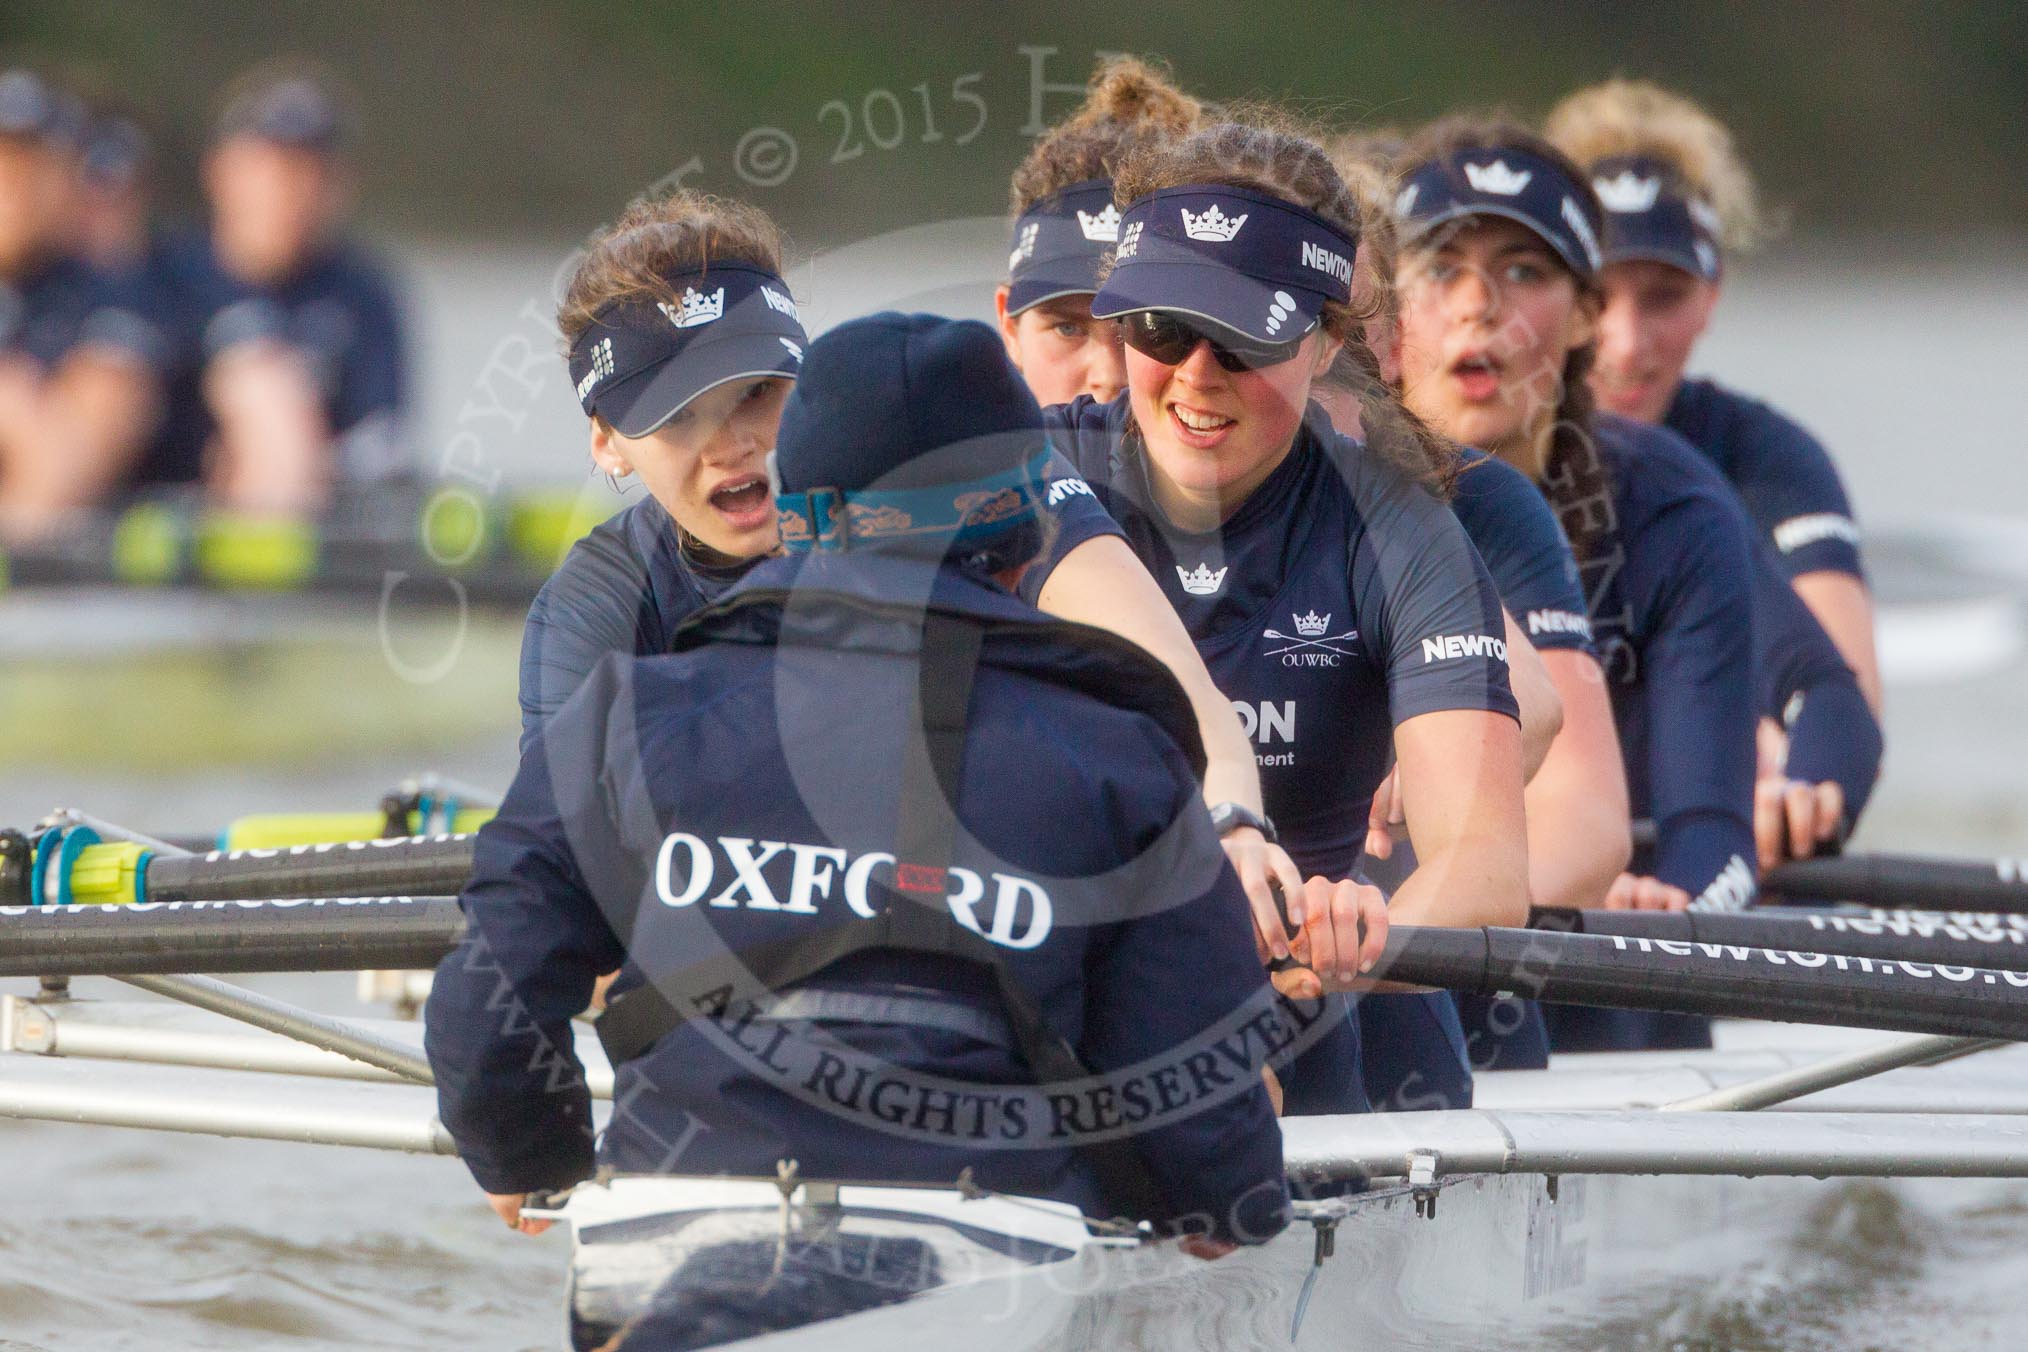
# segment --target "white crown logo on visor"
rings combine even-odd
[[[1291,615],[1299,636],[1310,637],[1321,636],[1327,632],[1332,616],[1328,614],[1320,616],[1312,609],[1309,613],[1301,615]]]
[[[1076,213],[1083,235],[1089,242],[1117,242],[1122,217],[1114,205],[1108,204],[1099,214],[1089,214],[1080,209]]]
[[[1495,195],[1514,196],[1523,191],[1532,178],[1532,171],[1515,171],[1502,160],[1496,160],[1489,164],[1466,164],[1463,171],[1473,190]]]
[[[800,362],[803,358],[803,349],[799,344],[788,338],[778,336],[778,340],[796,361]]]
[[[1657,201],[1661,185],[1659,177],[1638,175],[1629,167],[1613,178],[1594,178],[1593,185],[1601,201],[1609,211],[1619,214],[1639,214],[1651,210]]]
[[[1718,271],[1719,260],[1717,251],[1709,241],[1700,238],[1693,240],[1692,249],[1706,277],[1715,276]]]
[[[723,286],[708,296],[687,286],[679,301],[679,307],[673,307],[665,302],[658,302],[658,308],[677,328],[689,328],[708,324],[722,318],[725,292]]]
[[[1419,184],[1410,184],[1399,193],[1394,204],[1395,215],[1406,218],[1412,210],[1419,195]]]
[[[1133,256],[1137,251],[1139,242],[1145,222],[1137,221],[1126,227],[1116,250],[1116,260],[1123,260]]]
[[[1715,208],[1706,200],[1700,197],[1691,197],[1686,205],[1693,221],[1715,236],[1721,233],[1721,221]]]
[[[1207,242],[1230,242],[1249,218],[1246,214],[1235,217],[1227,217],[1215,202],[1208,210],[1194,217],[1186,208],[1180,211],[1186,235],[1190,238]]]
[[[1184,590],[1190,595],[1203,596],[1215,594],[1221,586],[1230,568],[1222,568],[1213,573],[1206,564],[1200,563],[1195,571],[1187,571],[1177,564],[1176,570]]]

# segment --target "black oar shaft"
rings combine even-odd
[[[1889,958],[1805,952],[1769,946],[1500,928],[1455,930],[1401,926],[1391,929],[1379,976],[1485,995],[1506,992],[1557,1002],[1827,1024],[1894,1031],[2028,1040],[2028,973]],[[462,934],[463,916],[454,900],[386,897],[365,899],[9,908],[0,912],[0,976],[337,970],[433,967]]]
[[[463,915],[451,898],[370,897],[347,899],[8,908],[0,911],[0,977],[164,974],[190,972],[223,973],[433,968],[463,932]]]
[[[453,895],[461,890],[473,864],[473,838],[467,834],[175,856],[157,856],[149,862],[144,887],[149,901],[248,900],[278,897],[368,897],[390,895]]]
[[[2028,974],[1944,964],[1803,952],[1770,947],[1511,929],[1455,930],[1397,927],[1389,932],[1387,955],[1378,971],[1396,980],[1485,994],[1508,992],[1554,1002],[1823,1024],[1895,1031],[2028,1040]]]
[[[1806,860],[1776,866],[1763,880],[1763,892],[1794,901],[1846,901],[1873,906],[2009,913],[2028,913],[2028,880],[2024,880],[2022,863],[2014,860],[1959,860],[1888,854],[1859,854]]]
[[[1530,916],[1530,927],[1563,932],[1779,948],[1885,959],[1978,966],[1999,970],[2028,971],[2028,930],[2005,922],[2004,917],[1926,917],[1912,913],[1877,919],[1861,913],[1767,909],[1747,913],[1649,912],[1536,908]]]

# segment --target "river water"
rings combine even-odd
[[[556,1235],[530,1241],[499,1228],[455,1161],[366,1152],[0,1120],[0,1349],[554,1347],[566,1246]],[[2028,571],[2015,568],[2016,526],[2028,533],[2028,448],[2014,395],[2028,348],[2028,272],[2003,255],[1939,262],[1827,254],[1742,268],[1705,352],[1707,370],[1777,401],[1824,436],[1841,460],[1862,517],[1884,530],[1916,528],[1964,546],[1911,563],[1887,550],[1876,567],[1884,596],[1996,602],[2001,609],[1900,611],[1904,677],[1889,686],[1889,767],[1858,843],[1875,848],[2027,854],[2028,688],[2016,644],[2005,635]],[[1781,1261],[1685,1298],[1661,1322],[1574,1328],[1554,1346],[1573,1349],[2015,1347],[2028,1277],[2028,1186],[1904,1192],[1860,1189]],[[403,253],[414,287],[424,373],[420,438],[434,472],[483,495],[537,479],[609,495],[585,474],[581,424],[542,320],[558,250],[414,246]],[[513,772],[514,710],[502,696],[499,709],[455,746],[377,742],[367,755],[335,724],[327,744],[277,761],[167,767],[142,776],[81,764],[0,762],[0,823],[23,823],[59,803],[158,832],[200,834],[253,810],[368,808],[400,776],[427,769],[501,786]],[[818,326],[879,303],[981,314],[1004,247],[998,221],[959,221],[821,254],[794,279]],[[249,978],[247,984],[337,1013],[359,1013],[348,976]],[[80,993],[116,993],[107,983],[80,983]]]

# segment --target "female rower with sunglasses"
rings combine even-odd
[[[1875,716],[1882,707],[1871,598],[1861,564],[1858,529],[1838,471],[1820,442],[1780,412],[1708,379],[1687,379],[1684,371],[1721,295],[1724,253],[1751,244],[1762,229],[1753,183],[1725,128],[1696,102],[1645,82],[1614,79],[1572,94],[1551,113],[1545,134],[1591,177],[1606,209],[1600,278],[1604,299],[1592,389],[1602,407],[1632,419],[1665,425],[1703,452],[1728,478],[1780,561],[1786,576],[1849,663]],[[1809,855],[1840,826],[1848,800],[1839,780],[1811,776],[1808,750],[1783,762],[1786,738],[1762,738],[1771,753],[1759,786],[1756,817],[1764,865],[1786,853]]]
[[[782,273],[781,236],[767,215],[745,204],[685,191],[635,206],[589,241],[560,306],[559,326],[568,348],[570,375],[588,419],[592,460],[615,480],[637,474],[649,493],[579,540],[531,607],[520,658],[524,748],[606,652],[664,652],[676,627],[778,549],[777,517],[765,462],[807,339]],[[1191,697],[1208,756],[1205,796],[1225,825],[1224,846],[1252,901],[1262,946],[1276,958],[1288,951],[1268,879],[1295,896],[1303,883],[1289,857],[1253,826],[1263,808],[1250,741],[1154,584],[1084,484],[1060,463],[1048,497],[1057,522],[1055,546],[1033,569],[1042,609],[1128,637],[1169,666]]]
[[[1014,212],[1009,281],[996,289],[995,304],[1008,354],[1045,407],[1086,395],[1107,403],[1124,389],[1125,371],[1120,321],[1093,318],[1090,303],[1117,238],[1120,216],[1112,198],[1115,169],[1140,147],[1188,133],[1206,117],[1204,106],[1137,57],[1114,57],[1100,63],[1082,106],[1039,138],[1012,178]],[[1531,775],[1548,750],[1562,719],[1558,695],[1536,652],[1511,616],[1506,617],[1511,686],[1521,711],[1525,763]],[[1417,426],[1377,426],[1368,450],[1383,456],[1397,455],[1410,475],[1446,484],[1454,457],[1444,440]],[[1540,513],[1552,537],[1558,530],[1544,507]],[[1333,371],[1351,369],[1350,357],[1342,354]]]
[[[1295,131],[1263,122],[1231,120],[1137,150],[1118,171],[1114,199],[1123,209],[1117,253],[1091,309],[1124,325],[1128,391],[1106,405],[1085,397],[1052,411],[1074,464],[1104,496],[1188,628],[1223,691],[1243,709],[1258,748],[1267,803],[1285,844],[1306,873],[1349,879],[1358,867],[1371,797],[1394,759],[1421,864],[1384,906],[1389,923],[1451,925],[1520,924],[1526,908],[1521,739],[1506,670],[1501,609],[1487,572],[1440,498],[1400,467],[1338,434],[1309,400],[1312,382],[1358,334],[1350,303],[1359,211],[1321,148]],[[1367,996],[1365,1001],[1407,1001],[1393,1043],[1410,1046],[1426,1099],[1464,1105],[1471,1090],[1453,1005],[1439,994]],[[1288,1112],[1345,1111],[1366,1097],[1343,1043],[1357,1038],[1349,1018],[1345,1038],[1305,1053],[1285,1076]],[[1357,974],[1339,969],[1300,989],[1352,989]],[[1384,905],[1375,888],[1358,888],[1362,908]]]
[[[1750,526],[1725,482],[1673,433],[1592,412],[1585,376],[1593,354],[1599,299],[1596,282],[1602,210],[1588,182],[1552,147],[1524,129],[1495,120],[1454,117],[1419,133],[1403,152],[1397,208],[1404,234],[1400,346],[1406,403],[1452,436],[1490,450],[1534,478],[1558,511],[1579,560],[1593,634],[1608,679],[1633,809],[1657,822],[1658,842],[1646,866],[1615,881],[1608,905],[1736,908],[1755,898],[1753,803],[1755,714],[1771,700],[1777,663],[1758,659],[1756,636],[1785,643],[1768,651],[1830,650],[1828,642],[1775,574],[1755,553]],[[1551,1008],[1551,1030],[1558,1048],[1709,1044],[1703,1020],[1621,1011]]]

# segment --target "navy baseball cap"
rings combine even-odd
[[[1117,243],[1122,217],[1113,199],[1112,184],[1105,179],[1075,183],[1036,203],[1016,220],[1009,260],[1010,289],[1006,311],[1012,316],[1043,302],[1070,295],[1091,295],[1099,289],[1099,277],[1105,257]]]
[[[791,552],[836,552],[869,547],[940,558],[950,552],[995,550],[1007,564],[1022,562],[1040,552],[1043,475],[1050,458],[1040,407],[1010,362],[997,332],[978,322],[888,312],[846,322],[811,343],[803,372],[783,411],[774,457],[783,546]]]
[[[711,263],[707,268],[666,278],[674,302],[633,298],[601,307],[572,345],[567,364],[584,413],[601,417],[625,437],[642,437],[658,429],[699,394],[732,381],[770,376],[796,377],[809,341],[786,283],[772,271],[745,263]]]
[[[1639,260],[1661,262],[1707,281],[1718,281],[1722,271],[1719,217],[1709,201],[1691,191],[1671,164],[1645,156],[1621,156],[1600,161],[1591,169],[1593,186],[1607,213],[1602,248],[1604,263]]]
[[[348,138],[347,118],[335,95],[319,81],[307,75],[293,75],[260,83],[236,95],[221,113],[214,138],[217,142],[245,135],[287,146],[327,153],[339,150]]]
[[[0,135],[38,140],[60,146],[72,146],[82,134],[85,116],[82,104],[72,95],[31,70],[17,67],[0,72]]]
[[[1275,197],[1252,190],[1217,184],[1196,184],[1160,190],[1131,204],[1122,219],[1113,268],[1092,303],[1094,317],[1113,318],[1144,311],[1169,311],[1205,320],[1265,344],[1300,338],[1316,325],[1326,302],[1350,300],[1357,239],[1323,217]]]
[[[1406,242],[1413,243],[1448,222],[1476,216],[1493,216],[1516,221],[1543,239],[1570,270],[1587,282],[1594,278],[1602,262],[1599,240],[1605,224],[1596,198],[1589,187],[1573,177],[1560,163],[1521,146],[1468,146],[1416,167],[1406,178],[1395,202],[1395,214],[1402,222]]]

